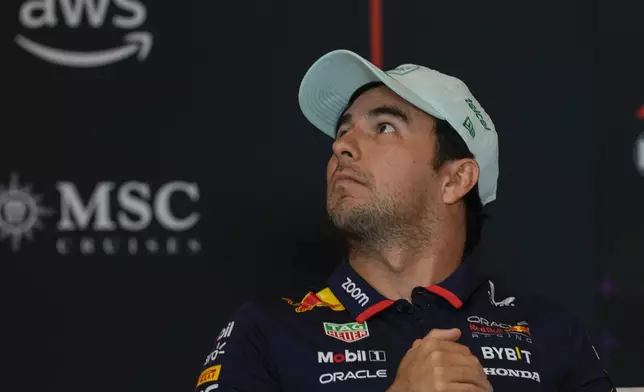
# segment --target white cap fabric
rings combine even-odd
[[[308,70],[301,83],[299,93],[299,104],[304,115],[312,124],[330,137],[335,138],[335,126],[340,116],[347,107],[350,98],[356,90],[367,83],[380,81],[398,95],[421,110],[439,119],[447,121],[463,139],[480,167],[478,186],[481,200],[484,205],[496,199],[498,172],[498,137],[491,119],[462,81],[456,78],[425,67],[413,64],[403,64],[390,71],[383,71],[357,54],[347,50],[335,50],[321,57]]]

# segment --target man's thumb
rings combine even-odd
[[[426,337],[427,338],[431,338],[441,340],[451,341],[455,342],[460,338],[461,334],[460,329],[456,328],[450,329],[432,329]]]

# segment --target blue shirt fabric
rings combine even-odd
[[[459,328],[463,334],[457,342],[467,346],[480,361],[496,392],[514,391],[607,392],[614,391],[614,386],[587,334],[577,321],[558,307],[542,300],[519,296],[510,297],[494,280],[466,262],[442,283],[413,289],[411,301],[387,299],[371,286],[345,261],[341,263],[330,277],[326,286],[304,294],[300,301],[284,298],[248,302],[241,306],[217,336],[213,349],[206,358],[195,391],[199,392],[224,391],[260,392],[325,391],[347,392],[366,391],[385,391],[393,383],[399,363],[415,340],[424,337],[434,328]]]

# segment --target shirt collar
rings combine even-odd
[[[328,280],[328,285],[341,303],[358,322],[363,322],[392,305],[394,301],[385,297],[365,281],[350,265],[345,258],[338,266]],[[426,289],[444,299],[456,309],[460,309],[473,293],[488,278],[471,264],[471,260],[464,260],[454,273],[440,283],[426,287]]]

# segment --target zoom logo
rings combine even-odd
[[[369,302],[369,297],[364,293],[362,291],[348,276],[344,282],[341,287],[354,299],[363,307]]]

